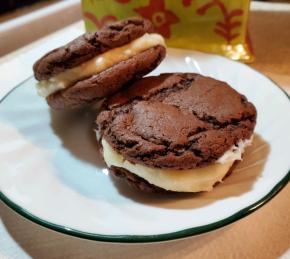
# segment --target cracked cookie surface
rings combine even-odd
[[[104,110],[97,117],[97,129],[109,144],[128,161],[156,168],[189,169],[205,166],[214,162],[241,139],[249,139],[252,135],[256,120],[256,110],[252,103],[248,102],[245,96],[241,95],[224,82],[192,73],[175,73],[143,78],[109,99]]]

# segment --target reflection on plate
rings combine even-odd
[[[258,118],[253,145],[247,149],[242,162],[237,164],[231,176],[209,193],[158,195],[140,193],[111,178],[99,153],[92,127],[97,111],[59,112],[51,111],[43,100],[37,96],[34,88],[35,82],[32,78],[19,85],[3,98],[0,104],[0,197],[5,203],[24,216],[42,225],[61,232],[89,239],[117,242],[149,242],[167,240],[199,234],[227,225],[243,217],[258,208],[270,199],[290,180],[290,165],[288,147],[290,143],[290,120],[285,117],[276,116],[290,110],[289,98],[272,81],[245,65],[217,56],[190,51],[170,49],[166,59],[154,73],[171,72],[196,72],[226,81],[236,89],[247,96],[250,101],[254,103],[258,111]]]

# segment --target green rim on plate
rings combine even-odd
[[[0,199],[7,205],[12,209],[21,215],[30,220],[40,225],[59,232],[73,236],[97,241],[110,242],[134,243],[157,242],[171,240],[193,236],[208,232],[223,227],[232,223],[248,215],[256,210],[265,204],[269,201],[289,182],[290,178],[290,171],[288,171],[287,175],[277,184],[274,187],[268,194],[258,201],[247,207],[224,219],[213,223],[201,226],[164,234],[152,235],[106,235],[90,233],[77,230],[67,227],[51,223],[40,218],[35,216],[26,210],[19,206],[13,202],[8,198],[0,191]]]
[[[210,224],[200,226],[169,233],[152,235],[107,235],[85,232],[48,222],[32,214],[12,201],[0,190],[0,198],[6,205],[24,217],[40,225],[59,232],[73,236],[97,241],[110,242],[133,243],[158,242],[183,238],[209,232],[230,224],[250,214],[261,207],[273,198],[290,181],[290,169],[287,174],[273,187],[271,191],[262,198],[254,203],[242,209],[228,217]],[[0,103],[12,92],[23,83],[31,78],[30,77],[14,88],[0,100]],[[289,95],[272,80],[267,78],[272,82],[290,99]],[[262,74],[257,71],[257,73]]]

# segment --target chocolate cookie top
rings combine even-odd
[[[92,58],[113,48],[119,47],[128,43],[140,37],[146,33],[149,33],[153,31],[153,27],[150,21],[140,18],[131,18],[111,24],[104,27],[99,31],[92,33],[86,33],[67,44],[48,53],[35,63],[33,67],[36,80],[46,80],[53,76],[62,72],[67,69],[72,68]]]
[[[192,73],[177,73],[175,74],[163,74],[159,76],[143,78],[118,94],[109,99],[105,110],[100,113],[96,120],[97,128],[103,137],[115,150],[123,155],[129,162],[143,164],[150,167],[164,168],[185,169],[200,167],[212,163],[225,153],[233,145],[242,139],[249,139],[253,132],[256,121],[256,110],[252,103],[248,102],[245,96],[241,95],[224,82]]]

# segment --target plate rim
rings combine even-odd
[[[53,223],[36,216],[14,202],[10,199],[0,190],[0,200],[11,209],[27,219],[39,225],[55,231],[61,233],[80,238],[91,240],[104,242],[125,243],[146,243],[159,242],[179,239],[202,234],[224,227],[241,219],[252,213],[263,206],[273,198],[287,185],[290,180],[290,169],[281,180],[265,195],[257,201],[247,206],[227,217],[209,224],[190,228],[183,229],[178,231],[160,234],[148,235],[109,235],[86,232]],[[286,95],[290,102],[290,97],[287,92],[278,85],[274,80],[255,69],[243,63],[241,63],[235,60],[231,60],[225,57],[219,55],[201,52],[201,53],[223,59],[228,62],[236,63],[254,71],[273,83],[276,87]],[[18,84],[5,94],[0,100],[0,104],[15,90],[27,81],[34,77],[32,75]],[[196,51],[188,50],[194,52],[200,52]]]
[[[207,233],[211,231],[216,230],[231,224],[247,216],[263,206],[278,194],[287,184],[290,180],[290,169],[287,174],[275,185],[269,193],[256,202],[221,220],[208,224],[196,227],[184,229],[182,230],[168,233],[151,235],[109,235],[86,232],[63,226],[41,219],[15,203],[6,196],[0,190],[0,199],[10,208],[25,218],[39,225],[58,232],[72,236],[85,239],[104,242],[123,243],[149,243],[166,241],[175,240]]]

